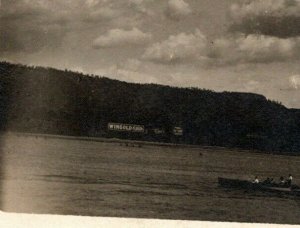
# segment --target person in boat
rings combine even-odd
[[[286,183],[288,187],[291,187],[293,178],[291,174],[289,174],[289,176],[287,180],[286,179]]]
[[[270,185],[272,182],[270,178],[268,177],[267,179],[263,181],[263,184],[266,185]]]
[[[258,184],[259,182],[259,180],[257,176],[255,176],[255,180],[254,178],[253,183]]]
[[[284,186],[286,183],[283,177],[281,176],[279,180],[279,185]]]

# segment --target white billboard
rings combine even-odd
[[[120,123],[108,123],[108,130],[115,131],[133,132],[140,133],[144,133],[145,131],[145,129],[143,125],[126,124]]]

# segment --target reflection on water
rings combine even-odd
[[[300,223],[299,213],[300,197],[263,193],[251,193],[240,190],[219,188],[217,184],[217,176],[236,178],[252,179],[255,174],[262,178],[269,176],[277,177],[293,173],[294,178],[300,177],[300,157],[293,157],[255,154],[250,153],[209,148],[196,149],[152,146],[132,147],[126,147],[116,143],[58,139],[54,138],[13,135],[5,136],[3,163],[4,172],[1,181],[3,185],[2,196],[4,211],[39,213],[67,214],[80,215],[183,219],[259,222],[286,223]]]

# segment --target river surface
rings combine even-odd
[[[242,151],[217,148],[181,148],[150,145],[134,146],[119,142],[101,142],[22,135],[10,134],[1,137],[1,157],[0,202],[1,210],[8,212],[17,212],[51,214],[128,217],[174,219],[216,221],[225,221],[300,224],[300,197],[265,193],[248,193],[242,190],[231,190],[218,187],[217,178],[224,177],[246,179],[252,179],[256,175],[261,178],[286,176],[292,172],[296,184],[300,184],[300,157],[284,156],[253,153]]]

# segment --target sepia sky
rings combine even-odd
[[[1,0],[0,13],[0,59],[32,65],[50,66],[61,69],[69,69],[86,73],[94,74],[131,82],[156,83],[177,86],[190,86],[221,91],[239,91],[263,94],[270,99],[282,102],[287,107],[300,109],[300,0],[62,0]]]

